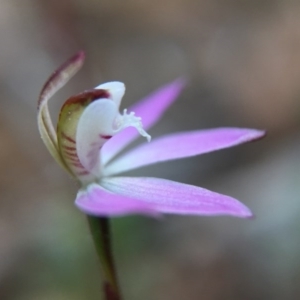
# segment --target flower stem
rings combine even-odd
[[[91,233],[93,238],[97,253],[101,263],[104,277],[104,283],[103,287],[105,295],[105,300],[121,300],[121,296],[120,291],[118,285],[112,252],[111,237],[109,219],[104,217],[100,217],[88,216],[88,220]]]

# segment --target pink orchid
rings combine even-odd
[[[80,52],[72,58],[53,74],[43,88],[39,101],[38,110],[38,125],[43,140],[49,151],[58,163],[70,174],[80,182],[81,186],[75,201],[76,206],[86,214],[97,216],[116,216],[132,214],[156,215],[162,213],[197,215],[229,215],[248,218],[252,216],[251,210],[234,198],[194,186],[164,179],[145,177],[129,177],[119,176],[120,173],[159,162],[198,155],[234,146],[259,139],[264,136],[265,132],[259,130],[239,128],[221,128],[183,132],[163,136],[150,142],[150,137],[146,130],[155,124],[177,97],[184,85],[182,80],[177,80],[159,89],[121,114],[118,110],[126,88],[122,82],[109,82],[70,98],[66,101],[61,110],[56,131],[53,126],[50,117],[47,104],[50,97],[68,81],[79,69],[83,65],[84,55]],[[149,141],[115,158],[129,143],[136,139],[140,134]]]

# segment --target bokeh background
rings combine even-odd
[[[36,124],[36,102],[41,87],[52,71],[80,48],[86,51],[87,61],[80,73],[52,100],[51,111],[55,117],[64,100],[71,95],[109,80],[119,80],[126,83],[127,91],[123,106],[127,106],[162,85],[180,76],[188,76],[189,84],[178,100],[151,131],[152,137],[181,130],[227,126],[267,129],[268,137],[258,142],[198,157],[170,162],[131,172],[130,175],[156,176],[201,186],[231,195],[241,200],[255,212],[257,218],[251,221],[224,217],[213,218],[197,217],[167,216],[160,221],[136,216],[116,219],[113,224],[115,252],[124,299],[137,300],[233,300],[300,299],[300,85],[300,1],[292,0],[92,0],[0,0],[0,167],[0,300],[30,300],[101,299],[100,271],[85,217],[72,205],[78,187],[55,163],[46,150],[39,136]]]

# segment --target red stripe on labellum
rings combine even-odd
[[[76,141],[67,135],[63,132],[61,132],[62,137],[72,143],[76,144]]]
[[[108,140],[109,139],[113,137],[110,135],[100,135],[100,138]]]
[[[76,157],[78,157],[76,153],[71,153],[66,151],[64,152],[67,156],[72,157],[78,158]]]
[[[67,157],[67,159],[71,162],[80,162],[79,158],[77,157]]]
[[[70,151],[76,151],[76,148],[75,147],[71,147],[69,146],[63,145],[63,148]]]
[[[64,104],[61,110],[63,110],[66,105],[75,104],[88,104],[96,100],[101,99],[108,99],[112,96],[110,94],[107,90],[101,89],[90,89],[92,90],[87,90],[79,94],[73,96],[68,99]]]
[[[72,165],[78,168],[85,169],[83,165],[81,163],[77,163],[73,162]]]

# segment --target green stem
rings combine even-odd
[[[104,277],[104,283],[103,287],[105,295],[105,300],[121,300],[121,296],[120,291],[118,285],[115,267],[112,253],[111,236],[110,228],[109,219],[104,217],[100,217],[88,216],[88,220],[90,228],[91,233],[93,238],[97,253],[101,263]]]

